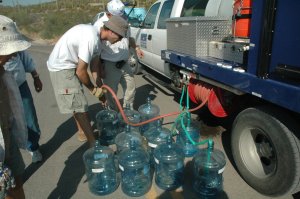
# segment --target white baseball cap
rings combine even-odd
[[[107,3],[107,11],[113,15],[116,16],[122,16],[124,13],[125,5],[121,2],[123,1],[117,0],[111,0],[111,1]]]
[[[16,52],[21,51],[28,49],[31,45],[31,43],[27,41],[26,40],[22,34],[20,34],[18,30],[16,25],[13,20],[5,16],[1,15],[0,16],[0,55],[9,55]]]

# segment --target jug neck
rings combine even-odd
[[[131,129],[131,126],[127,124],[125,127],[125,133],[130,133]]]
[[[129,148],[132,150],[136,150],[136,141],[132,139],[131,139],[129,144]]]
[[[167,145],[171,145],[172,143],[172,138],[170,134],[167,138],[167,142],[166,140]]]

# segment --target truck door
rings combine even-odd
[[[166,23],[166,19],[170,18],[170,17],[174,3],[174,0],[167,0],[162,4],[161,9],[159,13],[160,13],[157,20],[156,26],[153,32],[152,33],[152,41],[154,45],[153,46],[152,52],[153,60],[153,65],[157,71],[168,76],[169,78],[170,74],[169,67],[161,58],[161,50],[167,49],[167,40]]]
[[[153,59],[152,54],[153,50],[152,37],[154,31],[155,23],[158,11],[160,6],[160,2],[153,4],[151,8],[149,10],[144,20],[143,25],[143,26],[140,31],[140,38],[139,36],[140,42],[139,41],[141,49],[144,51],[144,58],[139,60],[141,63],[146,65],[149,66],[153,66]]]

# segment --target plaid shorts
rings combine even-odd
[[[51,81],[53,86],[56,99],[60,112],[62,113],[87,112],[88,110],[88,105],[86,97],[85,97],[82,85],[78,78],[76,74],[75,69],[66,69],[68,70],[64,70],[56,72],[51,72],[50,70],[50,75]]]

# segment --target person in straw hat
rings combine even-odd
[[[12,72],[17,83],[21,94],[23,105],[26,116],[25,116],[28,132],[28,138],[27,149],[30,153],[32,157],[32,162],[35,163],[42,161],[42,155],[39,149],[40,129],[36,112],[32,95],[30,89],[26,80],[26,73],[30,73],[33,79],[35,90],[40,93],[42,89],[42,83],[36,70],[34,61],[33,60],[29,53],[25,49],[24,51],[20,50],[20,51],[16,52],[12,58],[4,64],[4,70]],[[0,15],[1,20],[7,17]],[[7,19],[8,21],[12,21],[11,19]]]
[[[7,62],[13,58],[18,51],[22,51],[27,49],[30,47],[30,43],[24,39],[22,35],[19,33],[15,24],[11,19],[1,15],[0,18],[0,198],[4,198],[24,199],[25,196],[23,188],[22,175],[25,169],[25,165],[18,147],[26,149],[27,145],[27,129],[25,119],[23,104],[18,86],[12,72],[8,71],[5,71],[4,66]]]
[[[80,24],[75,26],[70,29],[59,39],[49,57],[47,64],[57,103],[61,113],[72,113],[75,119],[78,129],[78,141],[84,141],[88,140],[90,146],[93,146],[95,139],[90,121],[87,114],[88,108],[88,104],[83,90],[82,83],[90,92],[90,93],[100,99],[105,91],[102,88],[95,86],[88,73],[88,66],[90,65],[92,76],[95,81],[99,81],[97,78],[101,76],[101,72],[98,67],[100,54],[102,46],[100,41],[107,40],[111,43],[115,43],[125,37],[128,27],[126,20],[116,16],[105,22],[103,28],[98,28],[89,24]]]

